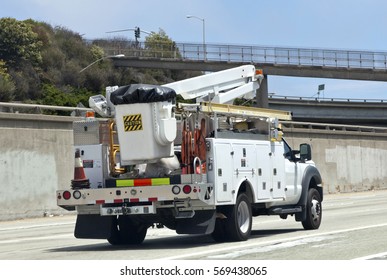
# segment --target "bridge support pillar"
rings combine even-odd
[[[264,79],[262,81],[259,89],[257,90],[256,95],[256,101],[257,107],[264,108],[268,108],[268,82],[267,75],[264,75]]]

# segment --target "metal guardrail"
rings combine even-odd
[[[284,129],[285,133],[290,132],[300,132],[304,133],[306,132],[310,133],[323,134],[333,134],[337,135],[341,134],[354,135],[361,135],[370,136],[387,137],[387,127],[364,126],[354,125],[338,124],[316,123],[308,122],[286,121],[280,121]]]
[[[69,111],[74,112],[75,117],[76,116],[81,116],[84,114],[81,114],[89,111],[93,111],[92,109],[88,108],[76,107],[56,106],[46,105],[34,104],[16,103],[0,102],[0,112],[3,112],[2,108],[8,108],[9,112],[14,113],[19,113],[13,109],[18,108],[28,110],[29,113],[36,113],[41,114],[44,112],[41,110],[65,111]]]
[[[375,136],[386,137],[387,135],[387,128],[383,127],[365,126],[338,124],[316,123],[307,122],[287,121],[282,120],[281,122],[285,131],[292,132],[305,132],[306,130],[310,133],[323,133],[346,134],[359,134]],[[74,112],[76,116],[83,116],[82,113],[93,110],[89,108],[73,107],[58,106],[44,105],[34,104],[12,103],[0,102],[0,112],[2,112],[2,108],[5,107],[10,109],[17,108],[21,108],[35,111],[35,113],[43,114],[42,110],[70,111]],[[11,109],[11,113],[19,113],[12,110]]]
[[[351,50],[343,50],[308,48],[295,48],[255,46],[212,44],[181,43],[167,44],[160,43],[156,45],[149,46],[142,42],[138,42],[136,46],[125,41],[116,44],[115,48],[102,46],[108,55],[125,54],[126,57],[151,58],[179,60],[202,61],[236,62],[247,63],[261,63],[279,65],[315,66],[352,69],[359,69],[387,70],[387,52],[375,52]]]
[[[352,103],[387,103],[387,99],[366,99],[346,98],[339,98],[309,97],[291,96],[271,95],[269,93],[269,100],[276,101],[303,101],[324,102],[331,102]]]

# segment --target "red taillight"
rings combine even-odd
[[[187,194],[191,193],[192,189],[193,188],[189,185],[184,185],[183,190],[184,193]]]
[[[63,193],[63,197],[65,200],[69,200],[71,197],[71,193],[68,191],[64,191]]]

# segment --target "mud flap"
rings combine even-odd
[[[200,211],[195,211],[195,215],[191,218],[185,218],[176,220],[176,232],[179,234],[211,234],[214,230],[216,218],[216,210],[204,210]]]
[[[101,216],[97,214],[96,215],[77,215],[77,219],[75,228],[74,232],[74,236],[77,238],[103,239],[110,238],[112,230],[111,231],[113,222],[116,218],[115,216]]]
[[[304,205],[302,208],[302,212],[300,213],[296,213],[295,215],[295,219],[297,222],[301,222],[306,220],[307,216],[306,208]]]

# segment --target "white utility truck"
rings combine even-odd
[[[292,215],[306,229],[318,229],[321,224],[323,191],[320,173],[311,159],[311,149],[309,144],[301,144],[298,150],[293,150],[282,137],[280,120],[291,120],[290,112],[234,105],[228,104],[238,97],[254,97],[263,77],[262,71],[249,64],[160,86],[137,84],[120,87],[107,87],[106,96],[100,95],[91,97],[88,105],[104,118],[88,117],[81,121],[74,122],[74,139],[76,166],[71,187],[57,191],[57,204],[65,209],[78,211],[74,237],[85,238],[106,239],[113,245],[142,243],[150,226],[166,227],[180,234],[211,234],[216,241],[246,241],[251,233],[253,216],[276,215],[284,219]],[[195,99],[195,103],[176,104],[176,95],[180,95],[185,99]]]

